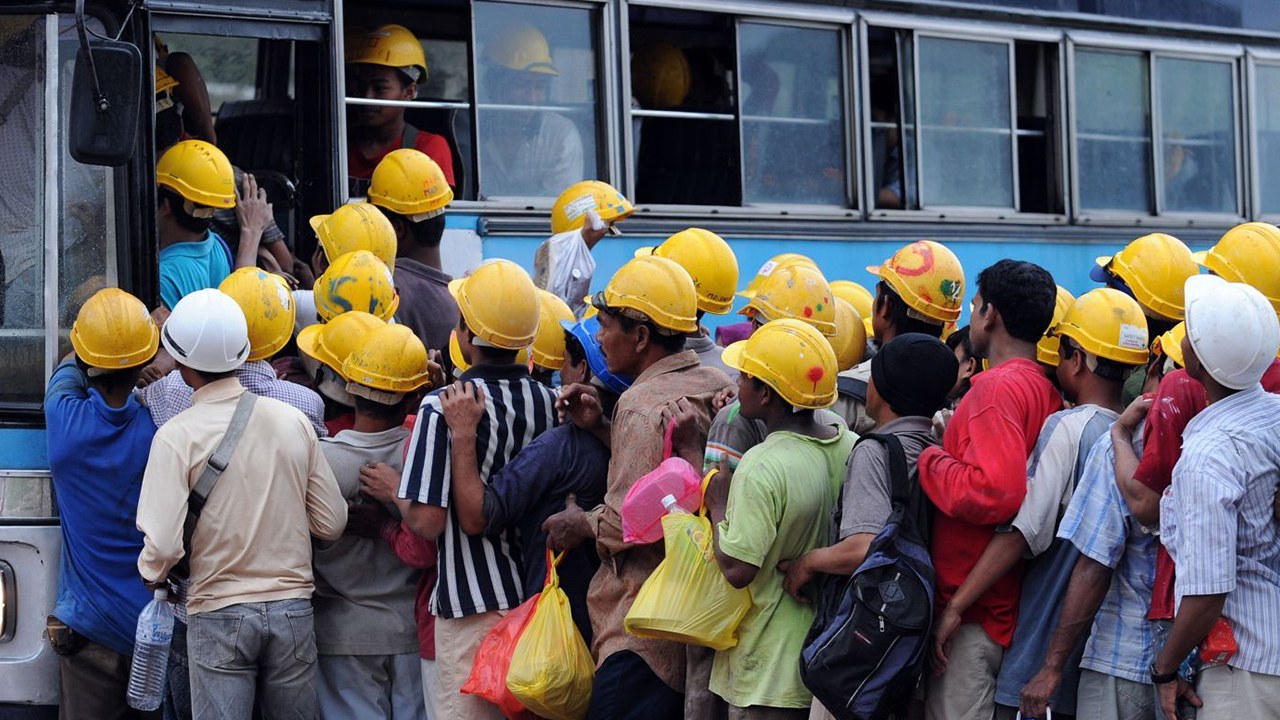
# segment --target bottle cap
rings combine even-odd
[[[155,590],[153,595],[156,600],[167,600],[168,594],[167,589],[163,588]]]

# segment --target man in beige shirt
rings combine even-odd
[[[346,505],[308,419],[292,406],[265,397],[257,398],[238,444],[204,505],[189,544],[190,582],[187,603],[190,627],[189,648],[193,718],[250,718],[257,689],[265,717],[315,717],[317,709],[311,537],[334,541],[346,524]],[[249,354],[245,316],[234,300],[213,288],[183,297],[162,329],[162,342],[179,364],[182,377],[194,390],[192,407],[171,419],[153,441],[138,505],[137,527],[146,536],[137,566],[148,584],[162,583],[184,554],[183,531],[189,496],[211,455],[224,437],[244,390],[232,373]]]

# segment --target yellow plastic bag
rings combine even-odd
[[[533,614],[520,637],[513,654],[506,680],[508,690],[529,710],[541,717],[551,720],[582,720],[586,716],[592,692],[595,662],[573,620],[567,596],[560,587],[556,567],[563,555],[553,556],[548,550],[548,578]]]
[[[732,587],[724,577],[715,559],[712,529],[704,504],[697,515],[672,513],[662,517],[665,551],[665,558],[642,586],[624,620],[624,628],[636,637],[671,640],[725,650],[737,644],[736,629],[751,607],[750,591]],[[714,471],[704,480],[704,488]]]

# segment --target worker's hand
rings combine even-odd
[[[446,421],[455,440],[459,437],[472,438],[481,419],[486,413],[484,389],[471,382],[456,382],[441,392],[441,407]]]
[[[348,519],[344,534],[360,537],[377,539],[381,537],[382,528],[389,522],[395,520],[380,502],[367,502],[353,501],[348,503]]]
[[[242,177],[242,185],[237,190],[235,212],[242,234],[248,232],[255,233],[260,236],[267,228],[273,220],[273,205],[267,201],[267,195],[265,190],[259,187],[253,175],[245,172]]]
[[[946,427],[950,420],[953,414],[952,409],[944,408],[936,412],[932,419],[933,433],[938,440],[942,439],[944,435]]]
[[[447,384],[447,379],[444,371],[442,354],[440,350],[431,348],[428,352],[428,366],[429,388],[436,388],[442,387]]]
[[[737,396],[737,389],[736,385],[731,385],[721,390],[715,394],[712,400],[712,412],[717,413],[735,401]]]
[[[1185,698],[1194,707],[1199,708],[1203,706],[1202,701],[1186,681],[1180,677],[1174,681],[1155,686],[1160,703],[1161,712],[1166,720],[1179,720],[1177,712],[1177,703],[1180,698]]]
[[[688,399],[683,397],[669,403],[662,411],[662,423],[664,427],[672,426],[672,450],[674,456],[683,457],[697,466],[702,463],[693,463],[691,458],[701,459],[705,449],[705,437],[699,424],[699,414]]]
[[[587,515],[576,502],[576,495],[570,493],[566,498],[565,509],[548,517],[542,525],[542,529],[547,535],[547,545],[555,552],[571,550],[593,535]]]
[[[585,211],[585,221],[581,231],[583,239],[588,248],[591,249],[609,232],[609,224],[602,220],[596,210],[593,208]]]
[[[1154,394],[1143,394],[1132,401],[1115,422],[1117,429],[1123,429],[1130,437],[1138,426],[1147,415],[1152,405]]]
[[[1021,691],[1020,700],[1020,708],[1023,718],[1040,718],[1045,716],[1049,701],[1056,692],[1061,683],[1062,675],[1061,670],[1044,665],[1039,671]]]
[[[394,503],[397,497],[401,477],[401,473],[384,463],[361,466],[359,473],[362,492],[381,502]]]
[[[177,368],[177,363],[165,349],[161,348],[157,353],[154,359],[141,372],[136,384],[138,388],[143,388],[161,379]]]
[[[811,553],[806,553],[790,561],[781,561],[777,566],[779,571],[785,574],[783,585],[785,591],[800,603],[809,604],[812,600],[804,594],[804,589],[817,575],[817,571],[813,569],[811,562]]]
[[[938,618],[933,644],[933,659],[935,674],[940,675],[946,670],[948,646],[949,641],[960,626],[961,622],[960,614],[948,603]]]
[[[591,432],[604,424],[604,416],[597,389],[590,385],[579,383],[561,388],[556,404],[559,419],[562,424],[570,421],[582,430]]]
[[[290,382],[314,389],[314,379],[307,372],[300,358],[291,356],[277,358],[270,363],[278,379]]]

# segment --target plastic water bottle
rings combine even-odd
[[[679,505],[676,498],[673,494],[668,494],[661,500],[668,514],[691,514],[690,512]]]
[[[164,694],[170,646],[173,634],[174,614],[171,604],[167,600],[167,590],[160,589],[155,591],[153,600],[145,607],[139,617],[135,639],[135,645],[127,691],[127,702],[130,707],[143,711],[153,711],[159,708]]]

